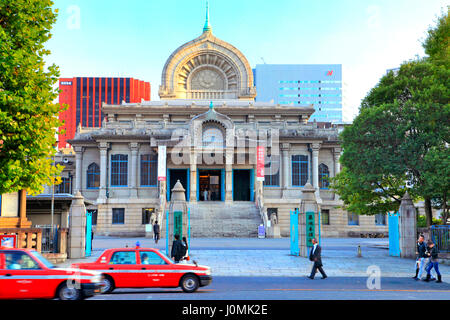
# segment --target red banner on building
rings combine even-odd
[[[257,149],[257,181],[264,181],[265,174],[264,170],[265,164],[265,147],[261,146],[258,146]]]

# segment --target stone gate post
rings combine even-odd
[[[415,258],[416,246],[416,238],[417,222],[416,217],[417,213],[410,195],[406,192],[402,199],[399,210],[399,222],[400,244],[400,258]]]
[[[188,238],[188,223],[186,198],[185,194],[185,190],[182,185],[180,181],[178,180],[171,192],[169,207],[168,224],[168,229],[166,232],[168,242],[167,245],[167,252],[170,257],[172,247],[172,243],[174,239],[175,234],[180,234],[180,241],[184,237]]]
[[[70,215],[68,247],[67,253],[71,259],[81,258],[85,258],[86,232],[86,208],[84,204],[84,199],[80,192],[81,191],[77,191],[72,201],[70,209]]]
[[[308,182],[304,187],[302,191],[302,196],[299,215],[299,248],[300,256],[304,257],[308,257],[308,248],[313,246],[311,242],[312,239],[315,238],[320,241],[319,237],[320,233],[319,228],[319,210],[317,202],[315,195],[315,188]]]

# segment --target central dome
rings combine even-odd
[[[236,48],[230,44],[214,36],[208,21],[201,36],[179,47],[167,60],[163,70],[159,95],[162,100],[177,99],[196,99],[200,100],[225,99],[253,100],[256,96],[252,70],[245,56]]]

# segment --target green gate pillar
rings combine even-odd
[[[170,257],[173,242],[175,234],[180,234],[180,240],[184,237],[188,238],[188,219],[187,215],[188,213],[186,201],[185,190],[182,185],[179,179],[172,190],[171,189],[171,194],[168,214],[167,217],[168,221],[167,225],[168,227],[167,234],[166,251]]]
[[[315,190],[313,186],[308,182],[304,187],[302,191],[299,219],[299,248],[300,256],[304,257],[308,257],[309,249],[313,246],[311,242],[312,238],[316,238],[319,243],[320,241],[320,231],[319,208],[315,195]]]

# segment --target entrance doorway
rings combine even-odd
[[[199,169],[198,172],[199,179],[198,182],[198,191],[199,189],[198,200],[201,201],[222,201],[222,193],[223,183],[222,170],[218,169]]]
[[[170,201],[171,191],[174,187],[177,181],[180,180],[180,182],[185,190],[186,201],[189,201],[189,177],[188,170],[190,169],[169,169],[168,172],[168,184],[169,188],[167,190],[167,200]]]
[[[252,175],[252,170],[248,169],[233,169],[233,201],[252,201],[251,191],[253,188],[251,179]]]

